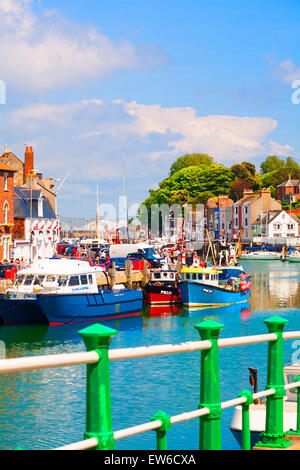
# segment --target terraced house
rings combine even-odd
[[[237,238],[242,229],[243,231],[241,239],[244,242],[250,242],[252,238],[252,225],[258,218],[271,211],[281,211],[282,209],[281,203],[272,198],[270,190],[264,188],[258,193],[253,193],[253,190],[244,190],[243,198],[242,198],[233,205],[233,238]]]

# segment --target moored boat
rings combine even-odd
[[[300,262],[300,252],[298,251],[293,251],[289,253],[288,254],[285,259],[287,259],[285,260],[289,262],[293,262],[295,263]]]
[[[19,271],[13,287],[9,289],[0,297],[0,318],[4,324],[19,323],[17,324],[32,323],[38,324],[45,323],[52,325],[104,320],[106,319],[138,314],[142,308],[143,298],[141,289],[127,289],[122,285],[117,285],[112,288],[99,288],[96,279],[97,268],[93,267],[86,261],[61,259],[48,259],[33,263],[29,269]]]
[[[266,400],[251,404],[249,407],[250,429],[251,437],[251,448],[255,445],[259,439],[261,433],[265,431],[266,423]],[[287,390],[283,400],[283,431],[286,432],[290,430],[296,431],[297,425],[297,389],[291,389]],[[231,423],[229,428],[237,441],[241,446],[242,422],[242,406],[235,407]],[[283,370],[285,386],[286,384],[295,382],[300,373],[300,362],[289,365],[286,365]],[[257,371],[254,369],[256,373],[256,381],[257,379]]]
[[[183,268],[181,271],[181,280],[179,283],[179,288],[183,304],[191,307],[204,306],[217,306],[228,305],[247,301],[249,296],[249,290],[251,286],[251,282],[247,279],[235,278],[231,278],[229,282],[225,284],[220,281],[220,272],[218,269],[210,268]]]
[[[281,253],[268,251],[253,251],[255,252],[243,253],[240,256],[240,260],[280,260],[281,258]]]
[[[149,283],[145,286],[144,293],[144,298],[146,303],[153,304],[163,305],[164,304],[174,304],[181,303],[180,292],[177,285],[177,271],[173,270],[152,270]]]

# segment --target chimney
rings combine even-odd
[[[253,195],[253,190],[251,189],[246,189],[246,187],[243,191],[243,197],[250,196],[248,195]]]
[[[32,169],[33,171],[34,167],[34,155],[32,147],[30,145],[30,149],[27,145],[25,153],[25,161],[24,176],[25,182],[29,176],[30,178],[31,172]]]
[[[262,205],[263,209],[269,209],[271,198],[271,192],[269,188],[263,188],[260,193],[262,201]]]

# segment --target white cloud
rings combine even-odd
[[[90,80],[102,77],[118,69],[159,66],[167,60],[164,54],[149,44],[138,47],[125,39],[113,41],[91,25],[79,25],[64,18],[56,11],[44,11],[40,17],[35,14],[32,7],[33,0],[1,0],[0,9],[1,37],[0,45],[1,79],[5,81],[8,87],[36,93],[40,93],[61,87],[83,84]]]
[[[92,197],[97,182],[104,192],[107,203],[122,193],[122,158],[126,156],[127,187],[134,201],[141,201],[146,197],[149,187],[156,187],[157,183],[167,176],[171,164],[176,158],[185,153],[201,152],[210,154],[218,162],[228,166],[236,162],[259,159],[271,154],[277,154],[282,156],[295,155],[294,149],[288,145],[275,142],[270,136],[277,126],[277,120],[266,117],[210,116],[197,116],[196,110],[190,107],[182,108],[164,108],[159,105],[146,105],[118,100],[107,102],[97,99],[55,105],[43,103],[39,103],[10,112],[5,123],[7,127],[7,143],[16,154],[22,156],[25,147],[19,143],[20,136],[26,134],[26,143],[34,146],[37,167],[47,175],[63,177],[69,169],[71,173],[64,190],[70,195],[70,185],[74,185],[74,203],[80,205],[81,198]]]
[[[290,85],[295,80],[300,79],[300,67],[296,66],[292,59],[288,59],[278,64],[275,70],[276,75],[284,82]]]
[[[262,157],[271,151],[283,155],[289,155],[293,150],[292,146],[279,144],[267,138],[277,126],[277,120],[266,117],[242,117],[221,115],[211,116],[197,116],[196,110],[190,107],[182,108],[164,108],[159,105],[146,105],[118,100],[109,103],[95,99],[57,105],[39,103],[11,112],[9,122],[10,128],[21,129],[41,142],[53,135],[57,141],[69,141],[69,148],[74,148],[75,153],[80,149],[89,149],[90,154],[98,153],[97,145],[102,142],[114,149],[133,147],[132,158],[149,159],[156,160],[162,158],[168,160],[184,153],[201,152],[210,153],[218,162],[236,161],[253,157]],[[89,166],[96,172],[97,162]],[[107,166],[114,165],[111,160]]]

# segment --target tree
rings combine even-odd
[[[270,172],[276,171],[283,170],[285,166],[285,164],[284,160],[280,159],[275,155],[273,155],[266,158],[266,159],[260,166],[262,174],[266,174]]]
[[[169,175],[171,176],[178,171],[182,169],[190,166],[194,166],[205,165],[209,166],[213,164],[213,158],[210,156],[206,154],[195,153],[193,154],[186,154],[178,158],[172,165],[170,169]]]
[[[248,181],[241,178],[239,178],[231,183],[230,190],[230,195],[233,200],[236,201],[242,198],[245,189],[252,189],[252,184]]]

